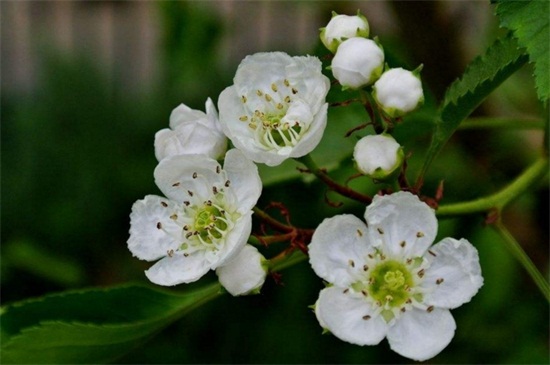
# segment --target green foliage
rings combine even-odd
[[[2,362],[10,363],[101,363],[113,360],[139,345],[167,325],[221,293],[219,284],[215,283],[202,289],[176,294],[155,290],[142,286],[125,286],[108,289],[93,289],[57,294],[13,304],[2,309],[1,322]]]
[[[433,159],[456,130],[462,121],[478,107],[492,91],[517,70],[528,60],[518,48],[516,41],[509,35],[502,39],[499,39],[491,46],[487,50],[485,54],[473,60],[469,65],[460,79],[456,80],[447,90],[436,124],[431,144],[422,169],[422,174],[425,172]]]
[[[519,1],[497,0],[496,14],[500,17],[500,25],[513,31],[518,41],[519,45],[526,48],[529,55],[529,59],[535,66],[534,74],[538,97],[541,101],[546,102],[550,96],[550,2],[543,0]]]

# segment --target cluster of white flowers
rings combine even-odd
[[[253,209],[262,193],[262,184],[255,162],[275,166],[290,158],[298,158],[309,154],[320,142],[327,123],[329,79],[321,73],[321,60],[311,56],[292,57],[282,51],[249,55],[239,65],[232,85],[223,90],[218,99],[219,116],[210,97],[206,102],[206,114],[182,104],[174,109],[170,117],[169,128],[156,132],[154,146],[159,163],[154,172],[155,182],[164,196],[149,195],[133,204],[128,249],[139,259],[156,262],[144,273],[152,283],[169,286],[196,281],[211,270],[215,270],[220,283],[234,296],[258,293],[266,278],[267,261],[257,249],[247,243],[251,234]],[[315,306],[315,314],[321,326],[343,340],[358,345],[375,345],[386,336],[392,349],[404,356],[422,361],[434,356],[447,346],[454,334],[455,322],[449,311],[469,301],[483,284],[477,251],[468,241],[448,238],[431,247],[437,232],[437,221],[431,208],[410,192],[397,192],[392,194],[375,196],[365,213],[366,223],[351,215],[341,215],[325,219],[316,229],[308,248],[312,269],[330,285],[322,290]],[[377,40],[369,39],[369,23],[359,12],[356,16],[334,15],[326,27],[321,30],[321,40],[334,55],[331,67],[334,76],[344,88],[355,90],[368,87],[384,118],[397,118],[417,108],[424,101],[418,70],[412,72],[399,68],[384,70],[384,52]],[[358,171],[378,181],[395,179],[404,161],[403,149],[388,132],[363,137],[356,144],[353,155]],[[235,148],[227,150],[229,138]]]

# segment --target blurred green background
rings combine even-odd
[[[182,102],[201,111],[208,96],[216,102],[218,94],[230,84],[238,63],[248,54],[263,51],[284,51],[292,55],[315,54],[321,57],[327,54],[318,41],[318,28],[327,24],[332,10],[353,15],[360,8],[371,24],[371,34],[380,36],[390,66],[412,69],[424,63],[423,80],[427,96],[426,106],[406,120],[395,135],[410,153],[409,172],[412,180],[428,144],[431,117],[447,86],[463,72],[465,65],[502,34],[490,2],[238,2],[1,2],[1,85],[2,217],[1,278],[2,304],[68,289],[147,281],[142,272],[150,265],[133,258],[126,247],[131,204],[147,194],[159,194],[151,175],[156,164],[153,148],[154,132],[167,127],[170,111]],[[241,298],[225,296],[210,303],[170,327],[142,347],[118,360],[122,363],[400,363],[409,362],[392,352],[385,341],[379,346],[363,348],[345,343],[330,335],[323,335],[313,313],[306,307],[314,303],[323,285],[305,262],[284,271],[280,286],[269,277],[260,296]],[[453,311],[458,327],[453,343],[429,363],[548,363],[548,304],[493,231],[485,227],[482,215],[441,221],[439,237],[465,237],[478,248],[486,284],[472,302]],[[444,203],[465,200],[491,193],[515,177],[541,152],[542,134],[538,131],[460,130],[432,166],[423,193],[433,195],[440,180],[445,180]],[[275,200],[285,203],[296,226],[314,228],[323,218],[347,211],[361,215],[365,208],[329,193],[330,200],[345,202],[341,208],[331,208],[323,202],[324,186],[310,179],[294,178],[296,163],[290,162],[277,170],[261,169],[266,185],[259,204],[260,208]],[[505,211],[504,221],[541,271],[548,273],[548,183],[524,195]],[[500,87],[476,112],[476,116],[540,117],[543,111],[536,98],[529,64]],[[337,108],[329,113],[329,128],[316,155],[319,164],[333,168],[332,175],[342,181],[354,173],[350,158],[335,164],[337,158],[351,155],[354,136],[344,140],[343,132],[367,119],[359,107]],[[377,187],[359,178],[351,186],[373,194]],[[343,100],[348,96],[333,90],[328,101]]]

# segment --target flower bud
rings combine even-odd
[[[265,281],[267,273],[266,260],[254,246],[247,244],[242,249],[240,253],[232,260],[228,263],[216,269],[219,281],[230,294],[234,296],[258,294]]]
[[[320,38],[324,45],[333,53],[335,53],[340,44],[346,39],[357,37],[362,37],[367,38],[369,34],[369,25],[365,16],[361,15],[359,11],[358,11],[357,15],[353,16],[343,15],[339,15],[333,12],[333,16],[325,28],[321,28]]]
[[[414,110],[424,102],[422,86],[417,70],[412,72],[401,68],[395,68],[384,72],[380,78],[373,86],[373,96],[381,108],[391,117],[397,117],[402,116]]]
[[[344,88],[358,89],[371,84],[380,77],[383,70],[384,62],[384,53],[380,46],[374,41],[369,39],[356,37],[348,39],[341,43],[332,61],[331,68],[334,76]]]
[[[158,161],[170,156],[185,154],[203,154],[214,159],[219,159],[223,157],[227,149],[227,138],[222,131],[218,119],[218,114],[212,101],[209,97],[206,102],[206,113],[201,111],[192,109],[182,103],[172,111],[170,118],[170,128],[163,129],[157,132],[155,136],[155,154]]]
[[[369,135],[364,137],[357,142],[355,146],[353,156],[358,169],[361,173],[369,176],[376,180],[383,180],[392,176],[400,167],[404,159],[404,151],[391,135],[385,134],[379,135]]]

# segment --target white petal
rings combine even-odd
[[[298,56],[293,58],[293,62],[286,67],[286,75],[292,86],[298,90],[298,96],[309,103],[312,111],[315,115],[325,102],[325,98],[330,88],[330,80],[321,73],[322,64],[318,58],[311,56]]]
[[[261,52],[245,57],[240,64],[234,78],[234,83],[238,89],[239,95],[245,95],[256,90],[269,91],[273,82],[282,81],[286,75],[285,67],[293,62],[292,57],[283,52]]]
[[[338,287],[333,286],[322,290],[318,299],[315,312],[321,325],[329,330],[337,337],[342,340],[353,344],[362,345],[376,345],[385,337],[388,330],[388,326],[381,316],[373,314],[372,306],[363,298],[359,297],[354,297],[348,294],[344,294],[343,289]]]
[[[262,183],[259,175],[257,166],[252,161],[245,157],[243,153],[237,149],[232,149],[225,155],[224,170],[230,183],[230,188],[237,197],[238,212],[246,212],[254,207],[261,194],[262,188]]]
[[[213,269],[223,265],[230,261],[239,253],[246,243],[250,235],[252,228],[252,211],[250,210],[242,215],[240,218],[235,221],[235,225],[225,238],[225,242],[219,251],[213,251],[214,256],[209,256],[208,259]]]
[[[346,214],[325,219],[316,229],[309,247],[310,264],[318,276],[331,283],[337,286],[346,287],[361,278],[363,274],[364,259],[368,254],[371,247],[367,235],[367,228],[364,222],[355,216]]]
[[[476,248],[464,239],[458,240],[451,238],[446,238],[431,248],[429,253],[424,256],[432,263],[426,271],[422,286],[431,288],[434,291],[427,295],[424,302],[428,305],[452,309],[470,301],[472,297],[476,294],[483,284],[483,279],[479,262],[479,257]]]
[[[327,122],[327,117],[328,105],[326,102],[315,116],[313,121],[309,127],[309,130],[305,133],[300,141],[300,143],[296,145],[290,154],[290,157],[296,158],[301,157],[311,152],[318,145],[322,138]]]
[[[191,121],[207,117],[205,113],[201,111],[192,109],[185,104],[181,104],[171,112],[169,124],[171,129],[176,129],[178,125],[182,123],[187,121]]]
[[[437,222],[434,211],[426,204],[420,201],[418,197],[408,192],[398,192],[391,195],[375,196],[371,205],[366,209],[365,218],[368,224],[372,243],[383,250],[387,255],[404,258],[422,256],[427,249],[433,242],[437,233]]]
[[[438,354],[449,344],[453,337],[456,328],[456,324],[449,310],[436,308],[430,312],[425,310],[415,309],[405,312],[388,331],[387,336],[388,341],[392,350],[405,357],[418,361],[423,361],[432,358]]]
[[[203,155],[176,155],[165,158],[161,161],[155,169],[154,174],[156,184],[165,196],[180,203],[187,200],[192,200],[193,197],[203,200],[207,200],[212,195],[212,186],[221,187],[225,182],[225,174],[217,174],[216,170],[221,168],[219,164],[214,160]],[[193,176],[199,176],[195,179]]]
[[[174,250],[178,247],[182,240],[181,233],[181,228],[173,220],[168,217],[178,210],[177,205],[167,199],[152,195],[148,195],[142,200],[138,200],[133,204],[130,216],[130,236],[128,240],[128,247],[132,254],[140,259],[150,261],[156,260],[167,255],[168,250]]]
[[[215,270],[220,282],[231,295],[236,296],[249,294],[260,289],[265,280],[267,272],[262,263],[266,260],[255,247],[247,244],[243,247],[238,255],[234,259]]]
[[[166,286],[171,286],[183,283],[188,283],[196,281],[209,271],[210,267],[204,256],[204,251],[199,250],[186,257],[182,254],[177,254],[171,257],[168,256],[162,259],[152,266],[149,270],[144,272],[150,281],[156,284]]]

